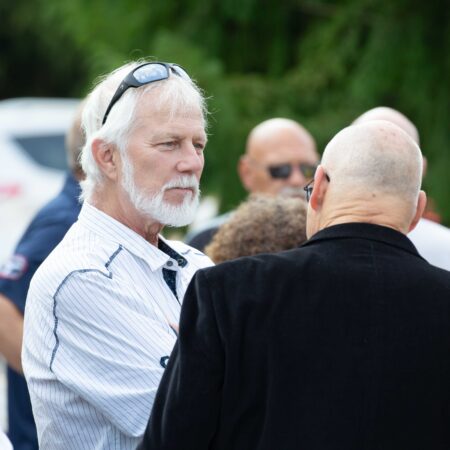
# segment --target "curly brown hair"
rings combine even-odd
[[[248,256],[263,253],[271,253],[294,248],[302,244],[306,239],[306,204],[303,199],[291,197],[272,197],[260,195],[253,195],[238,207],[229,220],[219,228],[212,241],[205,249],[205,253],[216,263],[222,262],[244,256]]]

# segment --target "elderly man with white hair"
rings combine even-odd
[[[69,450],[96,449],[135,449],[145,429],[158,385],[176,338],[174,327],[177,323],[185,289],[196,270],[212,264],[209,258],[180,242],[165,240],[160,233],[164,226],[184,226],[194,217],[199,195],[199,182],[204,163],[206,108],[202,92],[179,65],[155,62],[130,63],[118,69],[97,85],[88,97],[82,118],[87,140],[81,158],[86,177],[82,185],[83,206],[78,220],[40,268],[32,280],[26,305],[23,362],[37,426],[40,448]]]
[[[308,198],[307,233],[309,240],[298,249],[272,255],[267,254],[239,259],[197,272],[187,291],[181,314],[179,338],[161,382],[141,449],[252,450],[319,450],[403,449],[414,450],[450,448],[450,273],[431,265],[422,258],[406,235],[417,224],[427,200],[421,189],[422,155],[416,143],[398,127],[384,120],[349,127],[337,134],[326,148],[312,184],[305,186]]]

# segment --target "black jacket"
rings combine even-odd
[[[181,314],[180,335],[161,383],[141,449],[166,450],[332,450],[431,450],[450,449],[450,272],[433,267],[420,257],[407,237],[391,229],[375,225],[357,223],[333,226],[319,232],[299,249],[277,254],[244,258],[199,271],[188,288]]]

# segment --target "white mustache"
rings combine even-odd
[[[199,183],[196,177],[193,175],[190,176],[186,175],[169,181],[169,182],[164,185],[162,190],[165,190],[173,188],[177,188],[192,189],[196,194],[199,190]]]

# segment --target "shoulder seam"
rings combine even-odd
[[[55,338],[55,343],[52,352],[50,361],[49,366],[50,371],[53,372],[53,363],[60,343],[57,331],[59,319],[56,313],[57,301],[57,297],[59,293],[63,286],[66,282],[73,274],[78,273],[96,272],[112,280],[112,273],[109,269],[110,265],[114,259],[120,252],[123,248],[120,244],[118,249],[113,253],[105,264],[105,268],[107,269],[107,274],[98,269],[81,269],[72,271],[65,277],[56,290],[53,296],[53,313],[54,321],[53,334]]]

